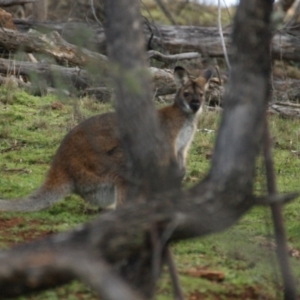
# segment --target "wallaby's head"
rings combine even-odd
[[[201,75],[195,78],[191,78],[189,74],[184,68],[177,66],[174,70],[174,76],[175,82],[177,86],[177,93],[175,99],[175,105],[178,105],[180,109],[184,112],[188,114],[195,114],[200,112],[204,101],[204,93],[208,87],[209,81],[212,76],[212,71],[208,69]]]

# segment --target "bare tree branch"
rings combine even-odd
[[[169,20],[172,25],[177,25],[176,21],[175,20],[172,15],[166,7],[162,2],[161,0],[155,0],[156,3],[159,8],[167,18]]]
[[[106,213],[97,220],[68,232],[58,234],[22,245],[16,246],[9,250],[0,252],[0,261],[1,265],[0,272],[0,300],[64,284],[74,279],[79,273],[74,273],[73,265],[81,262],[80,258],[82,254],[92,257],[95,266],[101,266],[103,259],[113,266],[115,270],[122,274],[122,267],[135,256],[149,248],[149,236],[151,224],[157,224],[163,233],[165,224],[176,224],[174,232],[171,236],[171,240],[176,240],[199,236],[218,231],[224,230],[224,226],[232,225],[249,207],[245,206],[242,211],[240,206],[226,205],[226,195],[218,199],[220,203],[225,203],[217,207],[209,205],[209,197],[200,195],[192,198],[187,194],[180,203],[170,206],[156,202],[137,205],[120,209],[114,212]],[[74,266],[77,270],[84,269],[84,264]],[[259,203],[263,202],[267,205],[271,202],[260,199]],[[96,271],[99,275],[101,280],[102,270]],[[256,204],[254,198],[248,202]],[[142,277],[147,280],[147,273]],[[137,270],[133,269],[131,275]],[[88,279],[88,284],[93,285]]]
[[[284,12],[287,12],[290,7],[291,9],[291,7],[293,4],[295,0],[280,0],[277,2],[277,6],[280,6]]]
[[[221,0],[218,0],[218,24],[219,34],[221,39],[223,51],[224,56],[228,70],[230,70],[230,64],[229,60],[225,43],[223,33],[221,19]]]
[[[300,0],[296,1],[296,3],[294,11],[292,15],[293,16],[290,16],[284,27],[287,29],[289,29],[293,27],[293,26],[296,22],[300,14],[300,1],[298,1]]]
[[[93,255],[80,247],[72,248],[66,247],[62,249],[51,249],[43,251],[42,253],[38,252],[35,254],[26,253],[20,257],[16,257],[13,263],[0,271],[0,277],[4,275],[7,278],[15,278],[16,271],[18,273],[17,280],[12,284],[18,288],[13,289],[9,286],[4,285],[5,280],[1,282],[1,291],[5,297],[13,297],[19,294],[20,290],[24,293],[28,290],[35,289],[37,290],[45,288],[45,282],[48,282],[47,287],[51,287],[51,282],[55,284],[58,280],[62,283],[67,282],[73,279],[80,279],[91,287],[96,292],[101,296],[101,299],[114,300],[124,299],[129,300],[142,300],[142,296],[130,290],[127,285],[123,283],[121,279],[117,277],[108,265],[98,257]],[[25,279],[24,284],[16,282],[21,278]],[[2,254],[0,259],[5,259],[5,255]]]

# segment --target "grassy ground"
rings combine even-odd
[[[281,282],[274,254],[274,247],[270,214],[268,208],[255,208],[228,231],[203,238],[192,240],[172,245],[185,294],[188,299],[277,299],[281,294]],[[65,99],[58,101],[53,95],[42,98],[29,96],[23,92],[0,88],[0,198],[11,198],[24,196],[39,186],[60,141],[67,131],[81,120],[97,112],[104,112],[110,109],[109,105],[100,104],[89,99],[73,100]],[[0,213],[0,247],[6,248],[12,245],[71,228],[76,224],[93,219],[96,215],[91,213],[81,199],[75,196],[69,196],[45,212],[25,214],[15,213]],[[300,142],[300,121],[293,121],[270,116],[270,123],[274,144],[274,154],[279,191],[283,192],[299,190]],[[185,183],[188,187],[203,177],[209,166],[209,157],[211,153],[219,117],[216,113],[207,112],[201,118],[198,131],[190,153]],[[296,200],[284,208],[291,263],[298,285],[300,280],[300,212],[300,202]],[[57,299],[98,299],[85,285],[75,282],[64,287],[21,298],[26,299],[52,300]],[[164,274],[161,280],[157,299],[172,299],[168,276]],[[257,163],[257,178],[256,191],[261,194],[265,189],[262,162],[260,158]]]
[[[187,25],[216,26],[218,17],[218,12],[216,6],[210,5],[206,3],[202,4],[195,1],[169,1],[167,4],[164,0],[164,4],[170,16],[167,16],[163,13],[163,10],[158,7],[156,1],[150,0],[146,0],[141,2],[141,9],[143,17],[150,21],[154,21],[158,23],[171,25],[170,15],[173,20],[177,25]],[[234,7],[225,8],[221,7],[221,20],[223,25],[228,25],[231,21],[235,11]]]

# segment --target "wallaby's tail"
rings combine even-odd
[[[13,200],[4,200],[0,199],[0,211],[30,212],[44,210],[60,200],[63,197],[71,192],[71,186],[68,184],[63,185],[54,187],[49,187],[44,184],[37,190],[32,194],[25,198]]]

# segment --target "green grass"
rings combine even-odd
[[[178,243],[172,246],[185,295],[193,295],[199,299],[274,299],[281,294],[281,283],[275,256],[270,213],[268,208],[255,208],[227,231],[202,238]],[[52,158],[63,136],[76,124],[81,120],[98,112],[102,113],[112,109],[106,104],[100,104],[90,99],[59,100],[53,96],[41,97],[28,96],[26,92],[0,89],[0,198],[12,198],[24,196],[39,186],[48,168]],[[17,243],[69,229],[80,223],[93,219],[97,215],[90,212],[87,206],[79,197],[72,195],[45,211],[27,214],[0,213],[0,247],[6,248]],[[275,167],[279,192],[299,191],[300,143],[300,121],[293,121],[270,116],[270,125],[273,139]],[[185,185],[189,187],[201,179],[207,171],[210,163],[209,156],[212,151],[219,116],[212,112],[206,112],[199,122],[199,128],[189,155]],[[291,257],[291,262],[298,285],[300,277],[300,265],[298,251],[300,251],[300,204],[298,200],[283,207],[289,246],[296,257]],[[98,299],[86,286],[76,281],[66,286],[18,299],[43,300],[66,299]],[[185,273],[192,268],[199,268],[221,272],[224,276],[224,280],[220,282],[190,276]],[[157,299],[171,299],[172,295],[168,275],[164,273],[160,282]],[[256,193],[264,193],[265,185],[262,158],[257,161]],[[61,102],[64,106],[60,109],[52,109],[52,102]]]
[[[167,5],[165,4],[168,11],[177,25],[183,25],[216,26],[218,18],[218,11],[216,6],[209,5],[205,4],[197,3],[193,1],[183,3],[182,1],[170,1]],[[166,24],[171,25],[170,19],[160,10],[155,1],[150,0],[142,1],[141,6],[142,15],[146,18],[151,22],[156,22],[162,24]],[[221,20],[223,25],[228,25],[231,21],[235,11],[234,6],[229,8],[221,8]]]

